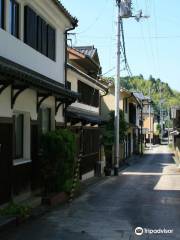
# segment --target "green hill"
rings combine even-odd
[[[167,109],[174,105],[180,105],[180,92],[174,90],[169,87],[168,83],[163,83],[160,79],[156,79],[150,75],[149,79],[144,79],[143,75],[138,75],[140,76],[126,77],[121,78],[121,87],[134,91],[139,91],[143,93],[144,95],[149,96],[149,88],[151,91],[151,96],[154,103],[155,110],[159,111],[158,110],[160,105],[160,97],[161,99],[160,89],[162,90],[163,108]],[[112,78],[106,78],[106,81],[110,80],[113,81],[115,80]]]

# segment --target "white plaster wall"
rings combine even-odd
[[[9,23],[9,0],[6,0],[6,31],[0,29],[0,55],[15,62],[42,74],[59,82],[64,83],[64,69],[65,53],[64,32],[67,27],[70,27],[70,24],[66,17],[59,11],[51,1],[47,0],[32,0],[34,1],[26,0],[17,0],[20,4],[20,36],[21,40],[14,37],[10,34]],[[40,16],[44,18],[44,20],[53,26],[56,30],[56,62],[48,58],[24,43],[23,44],[24,32],[24,5],[29,4]]]
[[[0,117],[10,117],[10,118],[12,117],[11,102],[11,88],[9,87],[3,91],[0,95]]]
[[[95,170],[91,171],[87,173],[82,175],[82,181],[84,181],[91,178],[95,176],[95,171],[93,171]]]
[[[0,117],[12,117],[14,111],[15,112],[20,112],[29,113],[32,120],[37,120],[37,108],[36,110],[37,102],[37,95],[36,91],[29,89],[26,90],[19,95],[16,100],[13,110],[11,108],[11,89],[9,86],[7,89],[3,91],[0,95]],[[54,120],[55,118],[57,122],[63,123],[64,122],[63,111],[63,106],[60,107],[56,117],[55,116],[55,98],[53,97],[49,97],[49,98],[45,100],[41,106],[42,107],[46,107],[51,108],[52,116],[52,127],[54,130],[55,125]]]
[[[56,122],[59,123],[64,123],[65,120],[63,114],[63,104],[59,109],[55,118]]]
[[[25,44],[23,42],[16,38],[12,36],[8,33],[1,29],[0,30],[0,55],[10,60],[26,67],[39,73],[55,80],[59,82],[64,83],[64,72],[63,70],[64,64],[62,52],[60,55],[62,56],[57,55],[56,63],[32,48]],[[60,45],[62,37],[59,33],[57,37],[60,41],[57,41],[57,48],[63,48]]]
[[[71,86],[73,91],[77,91],[78,87],[77,84],[78,80],[79,80],[92,87],[95,89],[99,90],[103,90],[100,87],[93,83],[89,80],[74,71],[70,69],[68,69],[67,74],[67,79],[70,83],[71,81],[72,86]]]
[[[31,119],[33,120],[37,120],[37,108],[36,110],[37,102],[37,96],[35,91],[33,90],[27,89],[18,96],[15,103],[13,111],[21,111],[30,113]]]
[[[71,90],[77,92],[78,91],[77,80],[77,76],[74,72],[69,69],[68,68],[67,75],[67,79],[71,84]]]

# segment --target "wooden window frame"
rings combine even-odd
[[[128,111],[128,99],[126,98],[124,98],[124,112],[127,113]]]
[[[10,0],[10,16],[9,14],[10,18],[10,31],[11,35],[12,35],[17,38],[19,39],[20,37],[20,4],[15,0]],[[17,7],[16,8],[16,9],[13,8]],[[15,15],[16,12],[16,17]]]
[[[51,131],[52,116],[51,118],[52,114],[52,109],[49,107],[44,107],[40,108],[40,110],[39,115],[40,113],[39,118],[39,123],[40,127],[39,131],[40,129],[40,134],[44,134],[50,131]],[[46,110],[47,110],[49,115],[48,123],[48,127],[47,131],[43,131],[43,111]]]
[[[28,45],[36,50],[45,56],[54,61],[56,61],[56,29],[54,28],[49,24],[30,7],[27,5],[25,6],[24,7],[25,11],[24,12],[24,42]],[[27,33],[28,29],[25,29],[30,25],[28,24],[27,23],[27,17],[26,13],[28,10],[33,12],[36,16],[36,20],[35,31],[34,37],[36,42],[36,46],[32,46],[29,44],[28,44]]]
[[[80,103],[90,106],[97,108],[98,108],[100,103],[99,98],[99,90],[96,89],[86,84],[80,80],[78,80],[78,93],[82,94],[81,95],[81,99],[79,101]]]
[[[67,89],[70,90],[71,90],[71,85],[72,85],[70,81],[67,81]]]
[[[17,113],[16,115],[15,113],[14,120],[14,136],[15,142],[14,147],[15,145],[14,154],[14,159],[23,159],[24,157],[24,115],[21,113]],[[17,154],[17,142],[16,127],[16,119],[17,115],[21,116],[22,117],[21,121],[22,119],[21,134],[22,134],[21,137],[22,142],[21,143],[21,153],[19,154]]]
[[[0,15],[1,20],[0,24],[0,28],[5,29],[5,1],[4,0],[0,0],[0,7],[1,5],[0,10],[1,10]]]

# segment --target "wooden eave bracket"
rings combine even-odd
[[[62,105],[63,103],[61,99],[56,98],[55,101],[55,115],[57,115],[59,109]]]
[[[11,85],[10,83],[2,84],[0,81],[0,87],[1,85],[0,90],[0,94],[2,94],[2,93],[5,89]]]
[[[45,100],[51,96],[53,95],[49,94],[41,94],[37,93],[37,114],[39,110],[41,105]]]
[[[12,84],[11,91],[11,109],[13,109],[18,96],[29,87],[25,86],[13,86]],[[13,92],[16,91],[15,93]]]

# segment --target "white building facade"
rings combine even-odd
[[[11,199],[21,199],[31,194],[32,190],[37,188],[39,176],[38,147],[38,137],[40,134],[53,129],[64,124],[64,116],[63,112],[64,104],[68,104],[76,100],[77,95],[65,88],[66,42],[66,34],[68,30],[75,27],[77,22],[62,5],[58,0],[1,0],[0,3],[0,93],[0,193],[0,204],[6,203]]]

